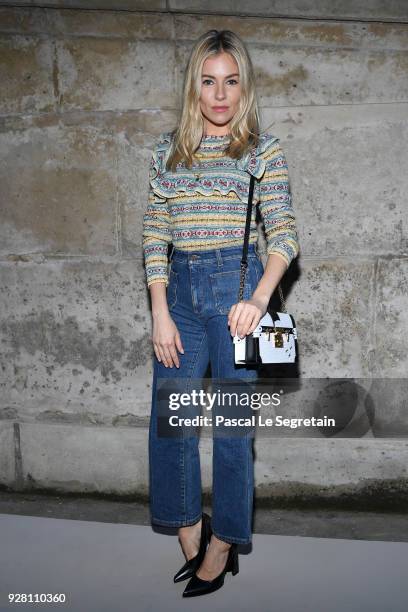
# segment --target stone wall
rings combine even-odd
[[[367,3],[331,3],[298,3],[292,14],[281,8],[288,3],[251,3],[251,15],[244,15],[248,3],[234,3],[235,14],[215,15],[216,4],[191,2],[115,2],[115,10],[82,10],[112,8],[109,2],[48,2],[48,8],[0,6],[0,150],[1,225],[0,229],[1,343],[0,483],[8,486],[143,494],[147,492],[147,440],[152,370],[151,321],[141,247],[142,217],[146,205],[148,161],[158,133],[175,125],[180,104],[183,70],[193,41],[208,28],[231,28],[246,41],[255,65],[263,128],[278,135],[287,158],[302,251],[285,278],[288,311],[295,313],[299,336],[301,377],[394,378],[406,376],[408,239],[407,228],[408,26],[403,2],[373,3],[373,13],[362,10]],[[388,482],[390,476],[405,482],[406,441],[374,440],[369,426],[363,439],[322,440],[311,446],[310,439],[258,441],[256,476],[259,496],[278,489],[290,497],[293,483],[304,483],[306,495],[316,485],[336,490],[337,483],[360,487],[366,473],[375,481]],[[211,449],[202,440],[204,484],[209,485]],[[366,472],[355,468],[355,451],[364,457]],[[325,460],[325,470],[309,471],[308,464]],[[407,424],[403,410],[397,414],[397,423]],[[384,459],[384,452],[392,463],[391,473]]]

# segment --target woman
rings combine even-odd
[[[253,485],[252,436],[213,437],[213,491],[212,518],[202,512],[198,436],[159,436],[158,423],[157,378],[202,378],[210,362],[212,377],[252,381],[256,375],[254,368],[234,365],[233,337],[236,333],[243,337],[253,331],[264,314],[272,294],[299,249],[285,157],[275,136],[267,133],[259,134],[259,119],[251,60],[243,43],[234,32],[211,30],[199,38],[190,55],[185,77],[182,112],[177,129],[160,134],[151,159],[149,199],[143,222],[143,245],[147,282],[152,299],[154,370],[149,438],[150,501],[152,523],[176,527],[186,562],[173,578],[175,582],[190,578],[182,596],[200,595],[222,587],[226,571],[238,572],[237,545],[251,543]],[[255,184],[244,299],[237,303],[250,174],[258,179]],[[268,257],[265,270],[257,250],[257,232],[255,220],[255,202],[259,206],[266,233]],[[168,246],[171,241],[173,245],[168,271]]]

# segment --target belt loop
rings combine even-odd
[[[220,249],[216,249],[217,263],[218,267],[222,267],[223,263],[222,257]]]

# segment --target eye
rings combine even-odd
[[[232,82],[234,84],[238,84],[238,81],[235,79],[229,79],[228,83],[229,82],[230,83]]]
[[[212,80],[210,79],[204,79],[202,83],[203,84],[212,83]]]

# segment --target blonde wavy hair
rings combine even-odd
[[[172,132],[172,144],[166,164],[166,170],[175,171],[177,163],[184,160],[187,167],[191,168],[194,154],[198,147],[204,132],[204,121],[200,107],[201,77],[204,61],[210,56],[216,55],[224,51],[234,57],[238,65],[241,85],[241,94],[238,109],[231,121],[230,126],[231,141],[225,152],[229,157],[240,159],[251,147],[258,145],[259,127],[259,113],[256,95],[254,71],[251,59],[243,41],[233,32],[229,30],[219,30],[212,29],[201,35],[192,49],[188,62],[184,78],[182,110],[178,125]]]

